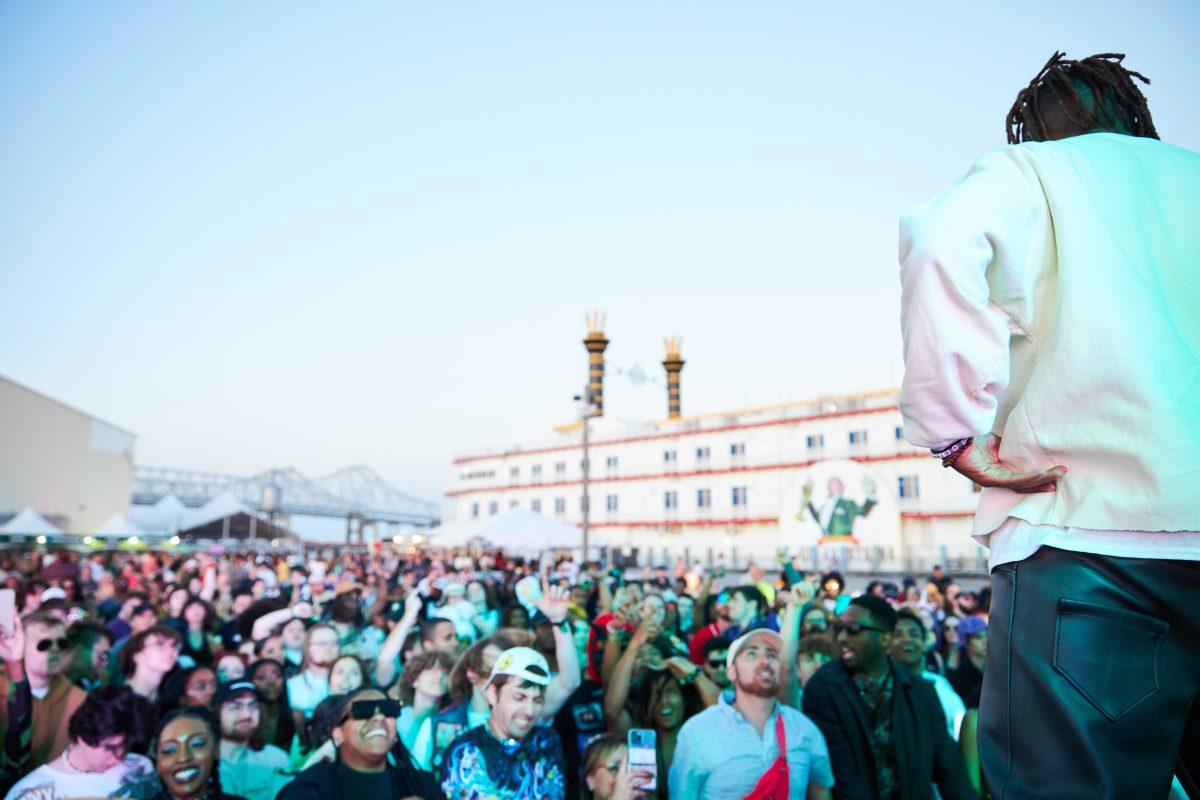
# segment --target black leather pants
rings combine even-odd
[[[1175,771],[1192,798],[1200,798],[1200,562],[1118,558],[1043,547],[1028,559],[998,567],[993,571],[993,598],[989,620],[989,648],[980,709],[980,745],[983,768],[994,797],[1000,800],[1055,799],[1165,800]]]

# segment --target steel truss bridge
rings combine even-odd
[[[379,523],[427,528],[438,524],[440,515],[437,503],[417,499],[394,487],[365,465],[351,465],[324,477],[310,478],[293,468],[273,468],[248,477],[192,470],[142,466],[134,466],[132,504],[139,506],[151,506],[169,494],[174,494],[186,507],[199,508],[222,494],[229,493],[248,506],[272,517],[297,515],[347,519],[347,541],[356,538],[361,542],[364,526]]]

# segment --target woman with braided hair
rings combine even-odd
[[[199,707],[183,707],[167,713],[159,724],[152,741],[151,752],[156,762],[156,769],[163,786],[163,794],[159,800],[243,800],[237,796],[225,794],[222,790],[218,766],[220,746],[219,726],[214,715],[206,709]]]
[[[993,587],[987,659],[979,710],[980,751],[987,782],[996,797],[1167,797],[1174,769],[1192,797],[1200,797],[1200,623],[1193,609],[1200,580],[1200,420],[1194,391],[1200,376],[1200,155],[1160,141],[1139,84],[1149,79],[1125,67],[1122,54],[1102,53],[1075,61],[1057,51],[1018,95],[1005,121],[1009,145],[985,154],[956,186],[902,218],[900,247],[905,373],[899,401],[906,437],[982,487],[972,535],[988,548]]]

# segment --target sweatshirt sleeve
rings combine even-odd
[[[992,151],[975,163],[965,177],[947,192],[905,215],[900,221],[901,321],[905,370],[899,401],[906,439],[919,447],[941,448],[958,439],[992,432],[1000,397],[1009,380],[1010,317],[990,297],[989,282],[1008,283],[1013,277],[997,273],[1029,274],[1027,265],[1014,263],[1028,257],[1027,241],[1043,236],[1049,218],[1044,194],[1035,172],[1014,146]]]

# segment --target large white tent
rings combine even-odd
[[[144,536],[145,532],[142,528],[134,523],[125,514],[117,513],[95,529],[93,535],[105,537],[122,538],[133,536]]]
[[[176,495],[168,493],[152,506],[148,507],[135,507],[131,509],[130,514],[131,521],[146,532],[159,535],[174,534],[185,528],[185,519],[189,512],[187,508]]]
[[[0,527],[0,534],[33,535],[48,535],[61,533],[60,529],[50,523],[31,507],[29,505],[6,523]]]
[[[515,508],[498,515],[479,522],[474,532],[474,536],[492,546],[516,553],[536,554],[546,550],[579,550],[582,546],[582,534],[578,527],[555,520],[527,509]],[[603,547],[606,543],[603,536],[592,530],[589,537],[590,547]]]
[[[451,522],[440,525],[425,532],[426,541],[433,547],[460,547],[468,545],[478,539],[477,531],[480,524],[476,521],[469,522]]]
[[[248,506],[236,498],[232,493],[227,491],[216,496],[200,508],[186,512],[183,521],[183,527],[189,530],[222,519],[229,518],[242,514],[252,516],[256,513]]]

